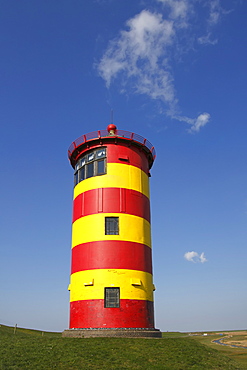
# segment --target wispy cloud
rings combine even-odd
[[[209,1],[209,7],[210,9],[208,22],[212,27],[212,25],[216,25],[218,23],[221,16],[223,12],[223,9],[220,4],[220,0],[213,0]]]
[[[169,7],[170,9],[169,17],[172,19],[186,19],[190,8],[188,0],[156,0],[161,3],[165,6]]]
[[[194,251],[189,251],[191,252],[186,252],[184,255],[184,257],[187,261],[195,263],[203,263],[207,262],[207,260],[203,251],[200,255],[198,253]]]
[[[207,0],[204,5],[208,10],[207,27],[206,34],[198,38],[197,40],[199,44],[210,45],[214,45],[218,43],[218,39],[213,37],[213,30],[216,25],[221,21],[223,15],[227,14],[232,11],[231,10],[229,11],[225,10],[221,5],[220,0]]]
[[[100,74],[105,80],[107,88],[118,73],[125,73],[129,78],[133,77],[137,77],[138,81],[135,85],[136,89],[143,91],[150,90],[149,81],[154,78],[158,72],[157,80],[157,84],[156,88],[152,89],[151,94],[155,94],[154,97],[158,96],[163,93],[163,88],[159,91],[158,85],[170,86],[168,71],[158,68],[158,59],[165,53],[165,49],[167,45],[171,44],[174,31],[172,21],[163,20],[161,14],[152,13],[144,9],[143,11],[127,22],[128,31],[122,31],[119,37],[111,42],[98,67]],[[174,100],[173,93],[169,87],[169,94],[164,94],[165,100]],[[167,61],[163,61],[165,65]]]
[[[119,36],[110,42],[106,51],[97,66],[99,74],[105,81],[108,88],[112,84],[117,81],[119,85],[119,92],[131,92],[137,94],[143,94],[154,100],[158,100],[164,104],[166,115],[176,120],[189,124],[188,132],[192,133],[196,133],[210,121],[210,114],[206,112],[199,114],[196,118],[192,118],[182,115],[180,111],[175,87],[174,76],[172,69],[172,65],[174,58],[178,51],[184,49],[184,45],[186,41],[186,32],[191,33],[192,26],[191,19],[195,12],[194,4],[197,0],[156,0],[161,8],[159,12],[156,12],[145,9],[126,22],[126,26],[124,30],[120,31]],[[220,0],[208,0],[206,3],[209,10],[207,23],[209,28],[218,22],[221,14]],[[214,44],[217,42],[211,38],[211,33],[208,32],[207,36],[193,37],[201,44]]]
[[[188,129],[188,132],[192,133],[199,132],[201,128],[207,124],[209,122],[210,118],[210,114],[205,112],[205,113],[200,114],[197,118],[193,119],[189,118],[185,116],[175,116],[174,118],[178,120],[178,121],[182,121],[187,122],[187,123],[192,126]]]
[[[205,35],[200,37],[199,36],[197,40],[199,44],[204,45],[202,44],[207,45],[205,44],[212,45],[216,45],[218,43],[218,39],[216,39],[212,38],[212,34],[213,33],[209,32]]]

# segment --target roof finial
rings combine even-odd
[[[117,129],[116,125],[115,125],[111,123],[111,125],[110,123],[107,127],[107,130],[110,136],[111,135],[115,135],[115,133]]]

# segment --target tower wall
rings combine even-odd
[[[139,328],[150,329],[154,328],[153,286],[152,265],[150,213],[149,182],[150,156],[140,147],[127,140],[115,141],[108,138],[97,141],[90,141],[78,151],[74,163],[76,171],[76,184],[74,188],[72,227],[72,256],[70,286],[70,329],[109,328]],[[89,164],[87,169],[81,168],[92,156],[94,164]],[[91,176],[91,169],[93,168],[105,172]],[[84,176],[85,170],[90,177],[81,181],[80,176]],[[102,163],[97,163],[97,155]],[[102,165],[104,155],[104,171]],[[80,167],[83,174],[80,174]]]

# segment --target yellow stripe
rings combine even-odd
[[[92,189],[109,187],[124,188],[135,190],[144,194],[149,198],[149,180],[147,174],[140,169],[134,166],[124,164],[112,163],[107,163],[107,174],[99,176],[92,177],[82,181],[75,186],[74,191],[74,199],[80,194],[84,192]]]
[[[72,248],[77,245],[84,243],[95,241],[110,240],[115,240],[128,241],[135,242],[147,245],[151,248],[151,236],[150,223],[146,220],[140,217],[132,215],[120,213],[96,213],[98,214],[89,215],[76,220],[72,226]],[[105,235],[105,217],[119,217],[119,235]]]
[[[152,274],[140,271],[124,269],[97,269],[95,270],[89,270],[77,272],[71,275],[70,294],[70,301],[98,299],[104,299],[104,287],[120,287],[120,299],[127,299],[146,300],[153,301],[153,287]],[[133,285],[133,281],[137,280],[141,281],[141,285]],[[89,285],[88,285],[90,281],[94,283]]]

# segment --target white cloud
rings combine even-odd
[[[197,0],[156,0],[157,4],[161,5],[162,11],[158,12],[152,12],[148,10],[143,10],[138,14],[131,18],[126,22],[126,28],[120,32],[118,36],[110,42],[106,51],[97,66],[99,74],[105,81],[108,88],[116,81],[119,83],[119,91],[123,93],[129,93],[142,94],[147,96],[153,100],[157,100],[163,103],[166,115],[173,119],[189,124],[188,132],[193,133],[197,133],[210,121],[210,114],[206,112],[200,114],[195,118],[191,118],[180,114],[174,80],[174,76],[172,68],[172,64],[179,53],[184,53],[186,48],[192,50],[191,40],[197,40],[199,44],[204,45],[210,44],[214,45],[218,42],[213,36],[211,29],[219,20],[222,13],[222,9],[220,5],[220,0],[205,0],[204,4]],[[205,36],[197,37],[192,34],[193,25],[191,21],[195,12],[195,3],[199,6],[206,6],[210,10],[207,14],[207,31]]]
[[[184,255],[184,257],[187,261],[195,263],[203,263],[207,262],[207,260],[205,256],[204,252],[203,252],[199,255],[197,252],[193,251],[189,252],[186,252]]]
[[[210,25],[214,25],[218,23],[220,19],[221,13],[222,15],[223,10],[220,5],[220,0],[213,0],[209,1],[209,6],[210,10],[208,22]]]
[[[199,117],[193,119],[185,116],[173,115],[175,116],[171,117],[179,121],[189,123],[187,124],[191,125],[190,129],[188,129],[188,132],[193,133],[199,132],[201,128],[205,126],[209,121],[211,117],[209,113],[204,112],[204,113],[201,114],[197,116]]]
[[[198,257],[198,253],[193,251],[189,252],[187,252],[184,254],[184,258],[189,261],[194,262],[196,261],[192,260],[196,257]]]
[[[174,35],[173,22],[169,20],[164,20],[161,14],[152,13],[144,9],[143,11],[127,22],[128,31],[122,31],[119,38],[112,41],[98,66],[98,70],[101,76],[106,82],[108,88],[112,81],[117,75],[121,75],[131,80],[135,92],[148,95],[153,99],[160,99],[168,103],[173,103],[175,96],[172,76],[167,66],[166,57],[166,48],[172,43],[172,39]],[[162,63],[163,68],[159,67]]]
[[[198,43],[202,45],[211,44],[211,45],[215,45],[219,42],[218,41],[217,39],[212,39],[211,36],[211,32],[210,32],[206,35],[202,36],[197,39]]]
[[[210,118],[210,114],[205,112],[205,113],[200,114],[196,119],[192,120],[190,124],[191,124],[191,128],[188,130],[191,132],[199,132],[202,127],[203,127],[209,122]]]
[[[186,18],[188,13],[189,8],[189,4],[187,0],[157,0],[157,1],[162,3],[170,8],[170,18],[174,19],[181,18]]]
[[[221,5],[221,4],[220,0],[209,0],[205,2],[205,7],[208,7],[209,11],[208,13],[207,24],[207,30],[206,35],[197,38],[198,43],[202,45],[213,45],[217,44],[218,40],[213,37],[212,36],[212,32],[214,28],[221,20],[223,15],[225,15],[231,12],[232,10],[226,11]]]
[[[201,253],[201,255],[199,257],[201,263],[207,262],[207,260],[204,253],[205,252]]]

